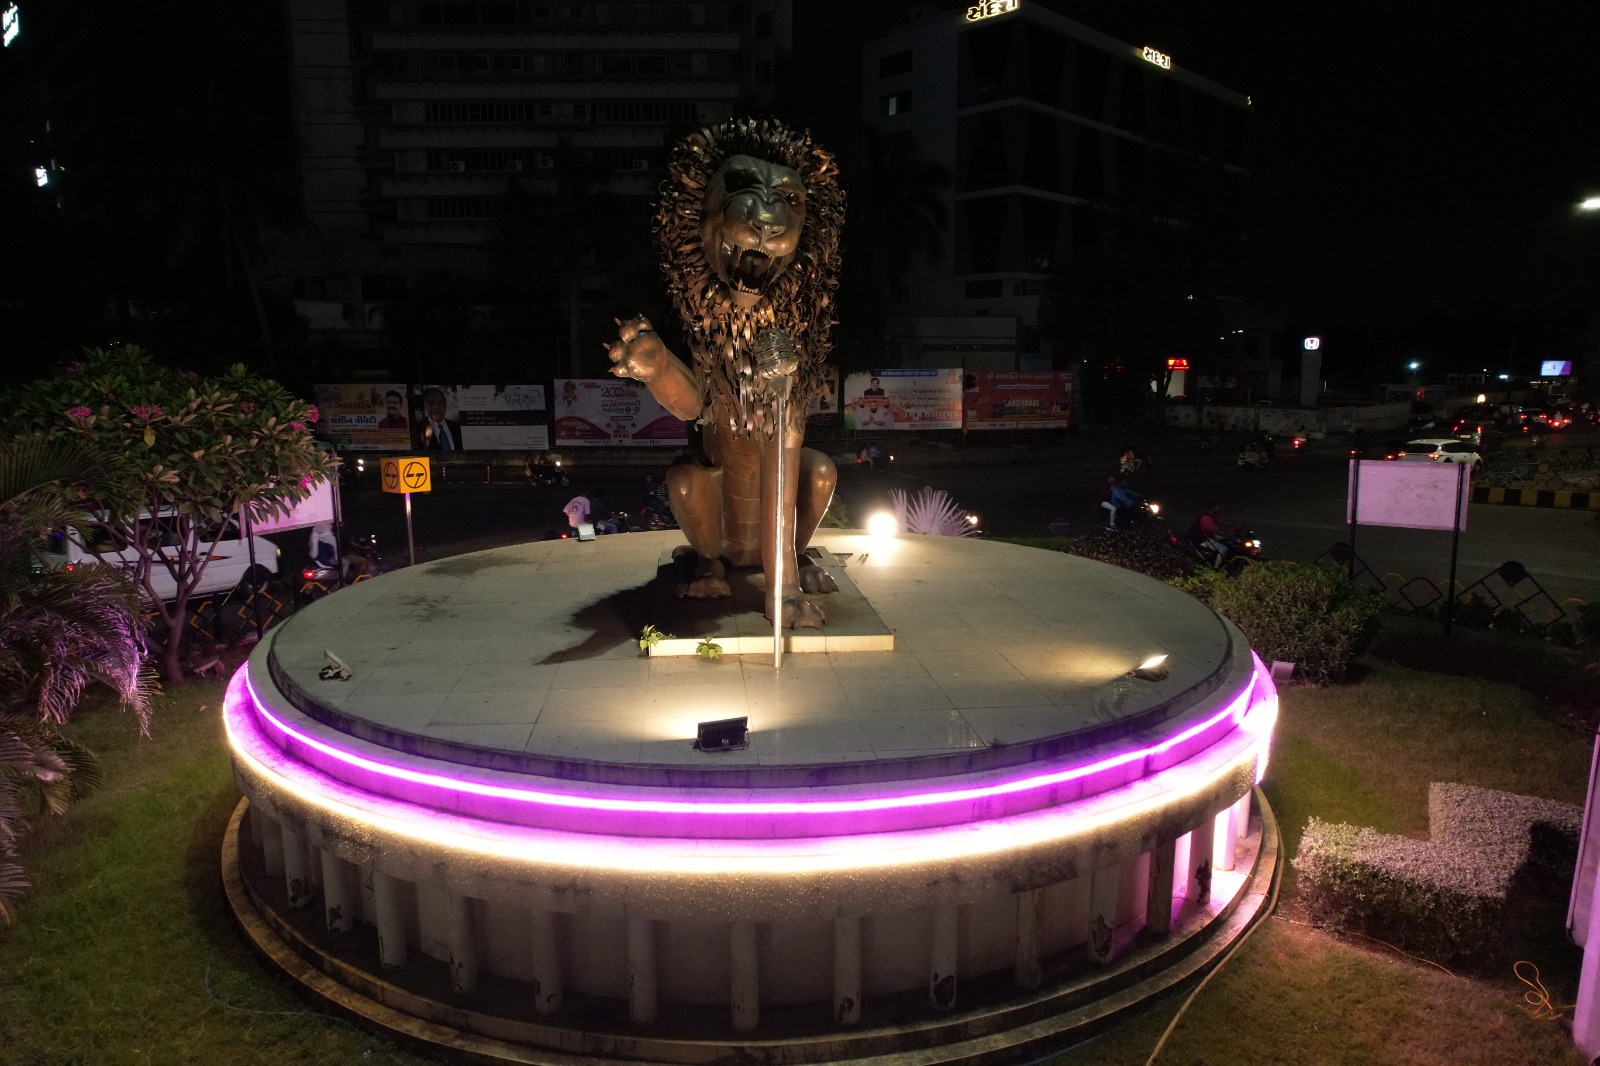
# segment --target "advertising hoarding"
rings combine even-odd
[[[965,403],[966,425],[969,430],[1054,429],[1070,426],[1074,377],[1068,371],[977,371],[965,375]]]
[[[407,408],[407,386],[403,383],[313,384],[313,396],[320,413],[319,430],[341,450],[366,451],[402,451],[411,448],[411,429]]]
[[[668,413],[641,383],[615,378],[598,379],[556,379],[553,407],[553,436],[556,447],[614,446],[621,445],[680,448],[687,445],[687,424]]]
[[[500,384],[466,385],[424,384],[413,387],[415,419],[411,446],[425,450],[485,450],[542,451],[550,448],[546,398],[543,384]]]
[[[941,369],[898,369],[849,374],[844,389],[843,425],[845,429],[871,432],[961,428],[963,371],[953,368]]]

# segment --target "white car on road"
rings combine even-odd
[[[1472,442],[1451,438],[1422,438],[1406,442],[1394,455],[1398,461],[1424,461],[1454,463],[1467,465],[1471,474],[1475,475],[1482,470],[1482,458]]]

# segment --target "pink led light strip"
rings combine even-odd
[[[935,824],[958,814],[952,807],[1012,797],[1006,808],[1014,812],[1076,797],[1060,795],[1063,786],[1089,783],[1097,776],[1113,778],[1099,783],[1108,788],[1127,782],[1113,772],[1164,755],[1231,720],[1235,729],[1249,718],[1270,714],[1271,684],[1255,656],[1251,680],[1222,711],[1154,745],[1090,763],[997,783],[938,791],[824,800],[684,800],[566,793],[469,780],[382,761],[334,746],[284,721],[261,704],[248,677],[248,667],[242,667],[229,687],[228,710],[236,717],[252,709],[255,726],[265,725],[278,733],[281,748],[298,748],[329,772],[329,761],[389,787],[400,787],[405,794],[447,809],[463,806],[456,797],[476,797],[500,808],[509,803],[525,812],[501,811],[493,815],[519,822],[541,808],[557,822],[579,827],[569,816],[586,812],[637,817],[644,823],[663,818],[671,825],[633,825],[632,831],[694,831],[686,822],[697,822],[702,833],[711,827],[701,819],[729,820],[741,817],[767,820],[754,835],[780,835],[821,830],[841,817],[902,812],[901,819],[869,819],[857,831]],[[1268,695],[1261,700],[1252,701],[1263,685]],[[1210,744],[1234,730],[1228,729],[1206,743]],[[714,834],[739,831],[730,825]]]

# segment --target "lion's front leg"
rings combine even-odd
[[[726,597],[732,595],[721,558],[726,546],[723,500],[723,471],[719,468],[702,466],[694,461],[683,461],[669,467],[666,477],[670,505],[683,533],[697,556],[695,576],[678,587],[675,594],[680,598],[709,599]]]
[[[836,487],[837,470],[830,458],[818,450],[806,448],[799,451],[796,476],[797,494],[794,529],[794,551],[800,588],[807,593],[822,594],[839,591],[836,579],[804,551],[827,511]]]

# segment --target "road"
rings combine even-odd
[[[863,523],[873,510],[889,507],[889,489],[902,488],[913,494],[924,485],[946,489],[963,508],[979,513],[985,532],[994,535],[1044,535],[1050,522],[1063,518],[1077,531],[1099,521],[1098,499],[1116,448],[1080,447],[1074,452],[901,448],[902,460],[878,472],[852,467],[842,472],[838,494],[854,523]],[[1225,523],[1249,525],[1263,541],[1268,557],[1310,560],[1351,535],[1343,520],[1347,456],[1333,444],[1315,444],[1311,452],[1282,454],[1268,470],[1240,469],[1229,449],[1203,454],[1175,443],[1156,453],[1154,468],[1131,482],[1161,504],[1174,529],[1181,533],[1208,502],[1220,502]],[[559,508],[580,488],[593,489],[614,506],[638,509],[641,483],[646,467],[580,467],[573,487],[531,487],[518,483],[454,482],[413,498],[416,539],[435,557],[537,539],[566,525]],[[1600,602],[1600,523],[1591,512],[1473,504],[1459,545],[1458,580],[1467,586],[1510,559],[1521,563],[1554,599]],[[1356,548],[1363,561],[1377,573],[1442,579],[1449,574],[1451,534],[1364,526],[1356,531]],[[402,497],[380,493],[375,483],[346,493],[345,510],[351,530],[376,532],[385,551],[403,555],[405,531]],[[283,535],[286,565],[304,559],[304,534]]]

